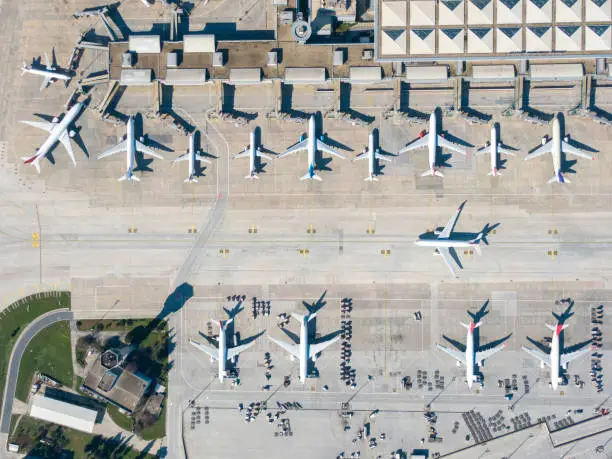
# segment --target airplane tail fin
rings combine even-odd
[[[429,169],[421,174],[422,177],[430,176],[443,177],[445,176],[438,170],[436,169]]]
[[[563,176],[561,172],[558,172],[557,174],[550,179],[549,179],[547,183],[550,184],[555,182],[560,183],[571,183],[571,181]]]
[[[41,173],[39,159],[37,155],[33,155],[35,156],[28,157],[24,157],[20,158],[24,161],[24,164],[33,164],[35,167],[38,173]]]
[[[245,176],[245,179],[254,180],[259,180],[259,176],[257,175],[253,172],[252,172]]]
[[[300,180],[313,180],[322,181],[322,180],[318,175],[314,174],[312,174],[309,172],[300,178]]]
[[[550,329],[552,331],[556,333],[558,333],[568,327],[568,324],[563,324],[553,325],[546,323],[546,327]]]
[[[470,327],[469,325],[465,323],[460,321],[460,323],[459,321],[460,325],[467,329],[471,328]]]
[[[303,321],[304,317],[304,316],[294,312],[292,312],[291,315],[292,317],[301,323]]]
[[[474,249],[475,249],[479,256],[482,256],[482,250],[480,246],[481,245],[474,245]]]
[[[198,183],[198,181],[196,177],[192,175],[191,175],[183,181],[185,182],[183,183]]]
[[[317,312],[313,312],[308,315],[308,321],[311,321],[312,319],[316,318],[317,314]]]
[[[488,173],[488,176],[501,176],[503,175],[498,169],[494,168]]]
[[[372,175],[369,176],[364,179],[364,181],[368,181],[372,182],[374,181],[378,181],[378,178]]]
[[[139,178],[131,173],[131,171],[128,171],[122,176],[117,180],[120,181],[133,181],[140,182],[140,178]]]
[[[27,64],[25,61],[23,62],[22,71],[21,75],[24,76],[27,71]]]

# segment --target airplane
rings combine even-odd
[[[429,132],[421,136],[400,150],[397,154],[401,154],[420,148],[428,148],[429,154],[429,161],[430,169],[422,173],[421,176],[432,176],[443,177],[443,175],[436,167],[436,160],[438,147],[446,148],[467,156],[467,151],[459,145],[449,141],[442,135],[438,134],[437,119],[436,113],[435,111],[431,113],[429,121]]]
[[[498,154],[504,154],[510,156],[515,156],[515,153],[508,149],[503,147],[501,142],[498,139],[496,126],[494,125],[491,129],[491,137],[490,141],[486,145],[481,148],[477,150],[476,155],[480,155],[485,154],[488,152],[490,153],[490,163],[491,171],[487,174],[490,176],[500,176],[502,175],[498,167]]]
[[[57,71],[57,67],[52,64],[47,53],[44,53],[45,61],[45,68],[35,68],[32,66],[28,66],[24,61],[22,68],[22,76],[27,73],[43,76],[44,78],[39,91],[42,91],[52,83],[58,80],[64,81],[67,86],[72,77],[63,73]]]
[[[573,307],[573,302],[570,302],[568,309],[560,315],[555,313],[553,315],[557,321],[557,325],[544,324],[553,332],[551,346],[547,349],[548,353],[545,353],[543,349],[535,349],[522,346],[522,349],[539,360],[542,368],[549,366],[551,370],[551,376],[550,387],[554,390],[558,389],[558,384],[563,380],[560,376],[560,366],[566,371],[569,362],[581,356],[586,354],[590,351],[590,347],[582,348],[572,352],[565,352],[565,349],[561,349],[560,344],[560,336],[563,330],[567,328],[565,320],[572,316],[571,308]],[[527,339],[538,347],[546,349],[543,345],[535,341],[528,337]],[[591,342],[589,340],[584,343]]]
[[[234,159],[238,159],[243,158],[248,156],[250,161],[249,164],[249,174],[244,178],[249,179],[259,179],[259,176],[257,174],[256,157],[262,157],[269,160],[273,159],[271,156],[267,155],[262,152],[262,147],[257,145],[256,139],[255,130],[253,130],[250,135],[250,145],[244,149],[244,151],[234,156]]]
[[[380,148],[376,147],[375,149],[376,138],[375,140],[375,129],[369,134],[368,143],[368,147],[361,153],[357,155],[354,159],[354,161],[368,158],[368,177],[365,178],[364,181],[378,181],[375,161],[380,160],[391,161],[391,159],[380,153]]]
[[[484,365],[484,360],[490,357],[502,349],[506,346],[505,340],[510,337],[503,338],[502,342],[492,347],[482,346],[475,347],[474,336],[474,330],[482,325],[482,320],[477,320],[486,315],[485,311],[488,301],[477,314],[467,311],[472,320],[469,324],[460,323],[467,331],[466,344],[459,343],[445,337],[450,343],[456,346],[459,351],[447,347],[437,343],[438,348],[457,360],[457,366],[464,364],[466,371],[466,383],[471,390],[473,383],[478,381],[478,377],[474,370],[476,367]]]
[[[122,181],[126,180],[130,181],[134,180],[139,182],[140,180],[137,176],[133,175],[133,171],[136,165],[135,155],[137,151],[154,157],[162,160],[164,157],[157,153],[143,144],[144,138],[140,136],[140,140],[136,140],[134,132],[134,117],[130,116],[127,122],[127,134],[124,140],[99,155],[97,159],[99,160],[124,151],[127,153],[127,168],[123,176],[121,176],[117,181]]]
[[[189,161],[189,176],[183,181],[186,183],[199,183],[196,176],[195,163],[196,160],[202,162],[211,163],[211,161],[202,156],[196,151],[195,144],[195,139],[193,134],[189,134],[189,148],[186,153],[183,154],[173,160],[173,163],[184,161]]]
[[[561,153],[572,154],[587,159],[594,160],[594,157],[586,151],[574,147],[568,143],[569,136],[561,137],[561,128],[558,116],[554,117],[552,131],[552,139],[547,136],[543,137],[541,145],[525,157],[526,161],[543,155],[551,152],[553,161],[554,175],[547,183],[571,183],[571,181],[563,176],[561,171],[562,161]]]
[[[74,105],[65,115],[60,122],[58,117],[53,118],[51,122],[45,121],[20,121],[23,123],[49,132],[49,136],[45,141],[37,150],[33,156],[21,158],[25,164],[33,164],[39,174],[40,172],[40,160],[46,156],[57,142],[61,142],[71,159],[76,168],[76,161],[73,148],[70,139],[76,135],[76,131],[68,129],[72,124],[84,107],[84,103],[81,102]]]
[[[150,7],[151,5],[152,4],[148,1],[150,0],[141,0],[141,1],[145,6]]]
[[[474,248],[479,255],[482,255],[481,249],[479,245],[481,241],[488,245],[486,238],[488,232],[494,228],[487,225],[483,230],[474,237],[466,238],[459,235],[453,237],[453,231],[457,221],[464,206],[467,201],[464,201],[459,207],[455,214],[450,219],[446,226],[441,231],[438,229],[433,230],[434,238],[421,235],[418,240],[414,242],[416,245],[435,248],[434,254],[441,256],[453,276],[458,277],[453,268],[451,258],[455,261],[460,268],[463,268],[455,250],[457,248]]]
[[[218,325],[220,330],[217,341],[217,348],[189,339],[190,344],[209,355],[211,361],[218,360],[218,378],[221,383],[227,375],[227,361],[233,361],[241,353],[253,345],[258,338],[263,334],[263,332],[248,340],[240,344],[229,347],[227,341],[227,333],[228,327],[233,321],[235,317],[231,316],[228,320],[223,321],[219,320],[212,320],[212,322]]]
[[[341,159],[344,159],[344,156],[337,152],[330,146],[323,142],[323,135],[317,140],[316,133],[316,127],[315,116],[313,115],[309,118],[308,139],[301,137],[299,142],[280,155],[278,158],[282,158],[302,150],[307,150],[308,154],[308,173],[301,177],[300,180],[314,180],[321,181],[322,179],[315,172],[315,155],[318,150],[336,156]]]
[[[299,338],[287,330],[283,329],[287,335],[293,339],[294,343],[290,343],[278,340],[268,335],[268,338],[289,353],[291,360],[299,359],[300,363],[299,374],[299,381],[303,384],[306,382],[309,360],[316,361],[317,356],[325,349],[341,338],[338,332],[319,339],[314,342],[310,342],[309,336],[308,323],[317,316],[317,312],[309,312],[306,316],[295,313],[290,313],[300,324],[300,334]]]

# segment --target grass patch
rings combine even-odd
[[[48,423],[25,416],[21,420],[15,434],[11,436],[9,441],[20,445],[20,452],[27,452],[30,456],[43,457],[62,457],[62,453],[67,453],[65,457],[83,458],[94,457],[101,457],[131,459],[152,459],[156,456],[149,454],[143,454],[128,447],[121,446],[119,441],[109,438],[105,438],[99,435],[93,435]],[[46,445],[39,444],[41,439],[45,439]],[[13,422],[17,415],[13,416]]]
[[[88,320],[81,320],[77,321],[77,329],[81,331],[123,331],[127,332],[139,326],[147,326],[152,319],[107,319],[103,320],[92,319]]]
[[[165,427],[166,407],[164,403],[159,417],[152,426],[143,429],[139,432],[139,436],[144,440],[148,441],[158,439],[165,437]]]
[[[334,31],[335,33],[340,34],[344,33],[348,31],[354,26],[357,24],[353,23],[343,22],[338,24]]]
[[[117,407],[109,403],[107,406],[106,412],[110,417],[116,425],[129,432],[132,432],[133,428],[132,424],[132,418],[120,412]]]
[[[21,362],[16,390],[16,398],[25,402],[29,394],[32,377],[37,370],[66,386],[72,389],[73,381],[73,374],[70,339],[70,330],[68,321],[63,321],[54,324],[44,329],[34,337],[26,349]]]
[[[0,347],[0,401],[2,398],[8,364],[11,352],[15,343],[23,329],[38,316],[55,309],[70,307],[70,292],[53,292],[53,294],[38,294],[27,297],[10,306],[0,314],[0,343],[3,343]]]

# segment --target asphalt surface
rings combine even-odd
[[[7,382],[4,394],[4,399],[2,409],[2,415],[0,425],[0,433],[8,435],[10,427],[12,410],[15,394],[21,360],[26,349],[31,340],[41,331],[49,326],[61,321],[73,319],[73,313],[65,309],[61,309],[35,319],[21,335],[15,345],[11,357],[7,374]]]

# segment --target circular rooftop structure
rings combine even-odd
[[[311,27],[309,23],[303,20],[298,20],[293,23],[292,30],[292,34],[294,38],[297,42],[303,43],[307,41],[310,37],[312,33]]]

